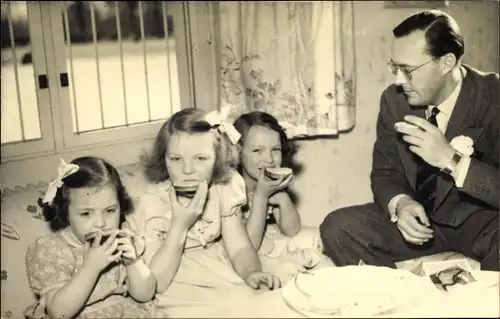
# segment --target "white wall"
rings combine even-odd
[[[299,143],[301,148],[297,156],[298,161],[303,163],[305,167],[304,173],[295,180],[295,186],[300,196],[299,208],[306,224],[317,224],[324,218],[325,214],[336,208],[366,202],[372,200],[369,178],[372,148],[375,140],[375,124],[379,106],[378,102],[382,91],[392,80],[392,76],[387,70],[386,63],[389,58],[389,47],[392,27],[417,9],[384,9],[381,1],[356,1],[354,7],[356,40],[357,98],[357,116],[354,130],[337,138],[303,141]],[[466,45],[465,63],[486,71],[499,71],[499,31],[498,3],[493,1],[451,1],[450,7],[443,9],[457,20],[465,37]],[[42,161],[34,159],[21,166],[15,162],[4,164],[0,167],[0,176],[2,187],[11,187],[40,181],[31,177],[37,174],[47,181],[51,178],[58,163],[57,156]],[[108,147],[102,150],[101,157],[118,152],[124,155],[114,164],[119,166],[137,161],[140,149],[149,147],[151,141],[139,141],[133,143]],[[203,88],[199,83],[196,88],[197,94],[212,96],[212,92],[203,92]],[[69,159],[86,152],[64,154]],[[198,58],[203,55],[203,50],[198,50]],[[212,77],[207,70],[207,78]]]

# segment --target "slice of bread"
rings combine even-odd
[[[283,176],[288,176],[292,174],[293,173],[291,169],[290,168],[282,167],[278,167],[276,168],[266,168],[265,171],[266,176],[273,179],[277,179]]]

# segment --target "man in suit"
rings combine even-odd
[[[482,270],[499,270],[499,94],[500,83],[498,74],[482,72],[461,63],[464,50],[464,41],[457,24],[451,16],[438,10],[428,10],[410,16],[393,29],[394,38],[391,49],[390,71],[395,75],[395,82],[382,93],[377,124],[377,138],[374,146],[371,182],[375,203],[338,209],[327,216],[320,227],[325,252],[337,266],[358,264],[360,260],[369,265],[395,267],[395,262],[446,251],[456,251],[481,262]]]

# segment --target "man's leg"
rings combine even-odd
[[[494,241],[491,246],[489,251],[483,259],[482,258],[481,265],[481,270],[500,271],[500,251],[498,230],[497,229],[497,233],[494,238],[495,238]]]
[[[481,270],[487,270],[500,271],[499,262],[499,211],[489,210],[476,211],[473,215],[472,215],[461,225],[457,229],[451,228],[441,227],[448,237],[454,250],[458,251],[468,257],[472,258],[481,262]]]
[[[391,223],[389,219],[374,202],[364,205],[341,208],[329,214],[320,226],[320,233],[324,248],[324,254],[331,258],[337,266],[357,265],[360,260],[369,265],[385,266],[395,268],[395,262],[406,260],[450,250],[451,248],[443,233],[439,229],[435,229],[434,238],[422,245],[416,245],[406,242],[397,228],[396,224]]]

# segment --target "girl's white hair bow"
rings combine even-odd
[[[231,123],[225,122],[230,111],[230,105],[224,105],[220,111],[213,111],[209,113],[205,116],[205,120],[212,126],[217,126],[217,128],[221,133],[226,134],[234,145],[236,145],[241,137],[241,135]]]
[[[63,183],[62,179],[74,173],[79,170],[79,166],[75,164],[69,164],[64,161],[64,159],[60,158],[61,163],[58,168],[58,176],[50,183],[46,192],[43,199],[43,203],[47,203],[51,204],[57,192],[57,189],[61,187]]]

